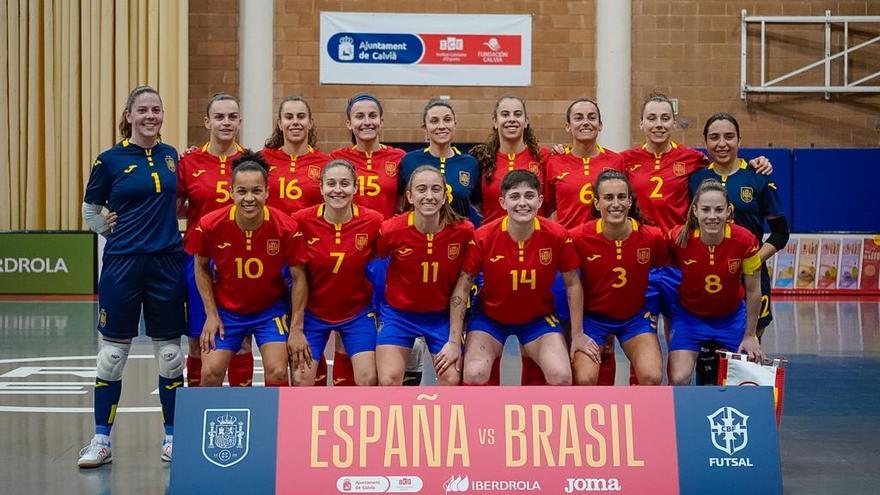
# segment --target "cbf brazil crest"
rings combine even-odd
[[[248,454],[249,441],[250,409],[206,409],[204,414],[202,452],[204,457],[211,463],[224,468],[231,466],[243,460]]]

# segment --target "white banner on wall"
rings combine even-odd
[[[371,84],[449,86],[527,86],[531,84],[531,15],[410,14],[320,12],[320,82],[326,84]]]

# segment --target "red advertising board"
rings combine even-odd
[[[522,35],[481,34],[418,34],[424,43],[425,51],[420,63],[425,64],[503,65],[520,65],[522,58]]]
[[[528,394],[511,394],[503,388],[437,388],[423,389],[399,389],[397,394],[378,394],[373,388],[348,388],[343,398],[335,389],[315,389],[304,395],[293,389],[280,390],[278,435],[276,494],[313,493],[466,493],[484,491],[507,493],[570,493],[594,486],[621,493],[677,493],[679,487],[673,397],[667,388],[638,388],[638,393],[624,394],[614,388],[530,388]]]

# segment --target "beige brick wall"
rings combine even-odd
[[[457,142],[481,142],[489,131],[491,106],[500,94],[519,94],[527,100],[530,120],[543,144],[568,140],[561,126],[566,103],[577,97],[595,95],[595,1],[447,0],[275,0],[275,61],[274,102],[288,94],[301,94],[309,100],[317,122],[320,147],[329,151],[348,142],[344,112],[347,97],[367,88],[383,101],[386,112],[382,140],[390,142],[421,142],[424,136],[419,126],[421,108],[428,99],[443,94],[451,96],[458,118]],[[676,131],[676,139],[695,146],[701,143],[702,122],[715,111],[730,111],[740,118],[747,146],[877,146],[880,135],[873,127],[880,116],[880,95],[836,95],[826,102],[821,94],[752,96],[744,103],[739,97],[740,9],[746,8],[753,15],[823,15],[826,8],[839,15],[880,15],[880,1],[783,2],[772,0],[742,2],[719,0],[633,0],[632,144],[641,143],[636,114],[644,94],[660,90],[680,99],[681,117],[689,120],[689,129]],[[320,11],[533,14],[532,87],[445,87],[322,85],[318,82],[318,17]],[[190,70],[189,143],[200,143],[207,137],[202,125],[205,102],[212,93],[222,90],[238,94],[238,0],[190,0]],[[817,28],[786,27],[771,38],[769,73],[778,75],[811,61],[821,50],[822,32]],[[879,70],[880,49],[874,48],[853,55],[850,60],[851,80]],[[877,28],[860,30],[853,39],[861,42],[880,33]],[[821,71],[806,75],[801,81],[821,81]],[[757,30],[750,38],[757,54]],[[751,67],[757,77],[757,64]]]

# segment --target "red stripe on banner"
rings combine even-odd
[[[418,34],[425,44],[425,52],[419,64],[443,65],[520,65],[522,60],[522,35],[486,34]]]
[[[774,388],[776,405],[775,403],[776,417],[776,421],[777,425],[780,425],[783,412],[784,396],[784,381],[785,369],[783,366],[779,366],[776,371],[775,387]]]
[[[351,387],[342,394],[331,388],[280,389],[279,405],[276,494],[313,493],[477,493],[485,491],[508,493],[569,493],[598,485],[620,493],[679,493],[673,393],[670,387],[624,387],[616,388],[530,387],[526,395],[521,388],[495,387],[389,387],[385,388]]]

